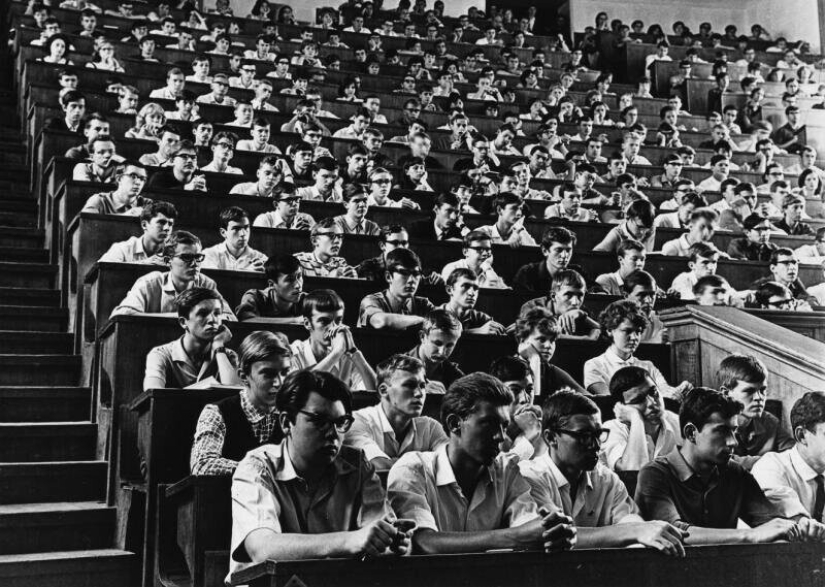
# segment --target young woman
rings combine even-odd
[[[158,133],[159,129],[166,123],[166,117],[163,108],[157,103],[152,102],[145,104],[137,113],[135,126],[126,131],[125,136],[128,138],[135,138],[153,140],[159,139]]]
[[[103,41],[98,49],[94,52],[92,60],[86,64],[87,68],[110,71],[120,72],[124,72],[124,68],[116,58],[114,45],[108,41]]]

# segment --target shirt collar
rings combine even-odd
[[[672,469],[677,475],[680,482],[684,483],[696,474],[696,473],[684,458],[679,448],[675,447],[665,458]]]
[[[444,486],[454,484],[458,484],[447,453],[447,443],[444,443],[435,450],[435,478],[436,486]]]
[[[813,481],[820,475],[815,471],[807,464],[799,453],[798,447],[794,446],[789,452],[792,465],[804,482]]]
[[[300,478],[295,470],[287,449],[287,444],[288,440],[273,446],[272,450],[274,457],[278,459],[280,464],[275,471],[275,481],[289,481]],[[356,470],[354,466],[346,460],[342,458],[339,453],[332,463],[336,475],[342,475],[350,473]],[[330,472],[328,467],[326,474]]]
[[[560,470],[553,460],[548,452],[541,457],[542,463],[547,469],[552,476],[557,487],[560,488],[569,485],[569,481],[566,477]],[[593,488],[592,478],[589,471],[585,471],[581,474],[585,485],[589,490]]]
[[[617,363],[623,365],[636,365],[636,360],[635,356],[630,355],[632,356],[626,360],[620,357],[617,353],[611,344],[605,352],[606,357],[609,361],[613,363]]]
[[[171,272],[167,271],[163,276],[163,280],[161,286],[162,291],[166,294],[174,296],[178,294],[172,282],[171,277]],[[190,289],[196,285],[197,278],[189,283],[186,289]]]
[[[268,416],[272,415],[276,412],[274,405],[268,412],[264,412],[258,409],[252,402],[249,396],[249,392],[248,388],[245,388],[240,391],[240,401],[242,410],[248,421],[253,424],[256,424]]]
[[[191,360],[188,354],[185,350],[183,346],[183,342],[184,336],[181,336],[172,346],[171,353],[171,357],[174,362],[179,363],[190,363]]]

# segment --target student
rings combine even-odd
[[[371,206],[412,209],[415,210],[420,210],[419,204],[405,196],[395,200],[388,197],[392,190],[393,182],[393,176],[391,172],[384,168],[380,167],[373,167],[371,171],[367,174],[367,181],[370,191],[367,203]],[[366,170],[366,161],[362,172],[363,174]]]
[[[515,455],[521,460],[527,460],[540,453],[541,445],[541,408],[533,403],[534,388],[533,383],[533,376],[528,363],[520,357],[514,356],[504,356],[493,360],[488,371],[490,375],[498,379],[513,394],[514,400],[509,409],[510,423],[507,427],[504,439],[501,444],[501,450],[509,455]]]
[[[541,244],[541,252],[545,260],[524,265],[517,271],[513,281],[515,288],[523,291],[541,293],[549,291],[552,285],[553,278],[561,271],[567,269],[570,265],[576,242],[576,235],[565,227],[550,227],[543,234]]]
[[[677,210],[673,212],[658,214],[654,220],[654,225],[657,229],[664,228],[671,228],[684,229],[688,228],[693,212],[707,207],[707,200],[702,196],[694,192],[690,192],[682,194]],[[718,214],[720,210],[711,208]]]
[[[337,185],[338,179],[338,167],[336,161],[331,157],[320,157],[312,164],[312,173],[313,185],[300,188],[295,192],[301,199],[308,200],[313,200],[325,202],[334,202],[338,203],[342,202],[342,197],[340,189]]]
[[[295,340],[291,345],[293,356],[292,366],[293,370],[309,369],[313,371],[327,371],[341,380],[348,387],[353,390],[375,390],[377,385],[375,373],[355,344],[350,328],[343,323],[344,309],[344,302],[335,291],[325,289],[312,291],[304,297],[301,303],[304,325],[309,334],[309,338],[305,340]]]
[[[588,391],[595,395],[609,395],[609,382],[616,371],[623,366],[638,366],[645,369],[656,383],[661,393],[667,397],[679,399],[681,395],[692,387],[686,380],[674,388],[670,385],[659,370],[651,361],[639,359],[633,355],[640,345],[641,335],[647,325],[647,319],[638,305],[633,302],[623,300],[611,303],[600,313],[599,320],[604,338],[612,342],[609,348],[602,354],[586,361],[584,367],[584,384]]]
[[[825,469],[825,446],[821,440],[825,426],[825,392],[807,392],[794,403],[790,415],[791,429],[796,442],[795,446],[784,452],[768,452],[753,466],[752,473],[769,500],[785,517],[797,521],[809,539],[822,542],[825,532],[823,512],[825,508],[825,491],[823,487],[823,473]]]
[[[153,153],[148,153],[141,156],[139,160],[142,165],[157,167],[168,166],[172,164],[173,157],[179,146],[181,139],[181,132],[177,127],[167,124],[160,128],[158,132],[157,143],[157,151]]]
[[[730,257],[735,260],[762,261],[769,261],[773,253],[778,247],[773,243],[769,242],[772,226],[769,220],[757,214],[753,213],[744,219],[743,225],[746,236],[731,240],[727,252]]]
[[[555,204],[551,204],[545,208],[544,219],[556,218],[572,222],[599,222],[598,213],[594,210],[581,207],[582,199],[582,194],[574,189],[566,189],[562,188],[562,200]]]
[[[283,440],[283,433],[278,420],[280,415],[275,408],[275,400],[279,389],[291,368],[291,353],[288,340],[284,334],[275,332],[255,331],[248,335],[239,346],[238,375],[244,388],[237,394],[204,406],[197,423],[190,458],[191,475],[229,476],[234,473],[240,460],[250,451],[264,444],[274,444]]]
[[[474,275],[480,288],[508,289],[502,278],[493,270],[492,240],[488,234],[479,230],[474,230],[467,233],[463,239],[464,244],[463,251],[464,258],[447,264],[442,270],[441,277],[446,283],[453,271],[460,268],[469,270]]]
[[[421,262],[418,256],[408,249],[399,248],[386,255],[386,271],[385,278],[389,286],[386,290],[365,296],[360,305],[358,326],[379,329],[402,330],[421,327],[427,315],[436,307],[427,298],[414,295],[422,276]]]
[[[342,191],[342,197],[346,210],[345,214],[334,217],[335,224],[341,229],[344,234],[353,234],[373,236],[378,236],[380,233],[380,227],[374,222],[366,218],[369,207],[367,203],[368,197],[361,185],[355,184],[347,184]]]
[[[274,211],[266,212],[258,215],[252,225],[257,227],[280,228],[299,230],[311,230],[315,225],[315,220],[308,214],[299,211],[301,199],[295,194],[293,184],[282,184],[281,188],[273,193],[272,200]]]
[[[528,301],[521,307],[521,312],[535,306],[547,308],[558,320],[561,335],[566,338],[577,338],[593,340],[599,338],[599,326],[582,308],[587,289],[584,278],[576,271],[571,269],[566,269],[557,273],[551,284],[550,290],[547,296]]]
[[[253,119],[250,131],[251,139],[238,140],[236,147],[238,150],[269,154],[281,154],[280,148],[268,142],[271,134],[269,121],[265,118],[261,117],[257,117]]]
[[[233,514],[230,573],[236,573],[255,563],[271,559],[359,558],[379,555],[388,550],[403,555],[409,551],[409,535],[398,531],[392,524],[393,517],[374,467],[367,462],[362,451],[342,445],[344,436],[353,423],[351,393],[347,386],[331,374],[320,371],[302,371],[288,375],[278,390],[275,401],[285,439],[281,444],[266,444],[250,452],[239,464],[233,477],[232,498]],[[330,489],[317,492],[313,507],[307,509],[304,498],[294,493],[295,478],[310,480],[312,488],[323,487]]]
[[[453,193],[441,193],[436,197],[433,212],[433,219],[414,222],[409,229],[410,236],[417,239],[436,240],[462,240],[464,231],[470,232],[461,225],[460,201]]]
[[[806,302],[813,301],[804,284],[799,277],[799,262],[793,250],[789,248],[784,247],[773,250],[769,260],[769,267],[771,274],[755,282],[752,287],[756,288],[766,281],[774,281],[789,289],[795,299],[800,302]]]
[[[611,430],[602,424],[598,406],[590,398],[568,391],[562,391],[548,398],[542,409],[542,440],[547,445],[543,454],[531,460],[518,462],[520,470],[531,487],[531,496],[538,506],[548,511],[559,511],[573,519],[577,529],[577,548],[623,547],[641,545],[678,557],[685,557],[683,542],[687,532],[662,521],[643,522],[637,507],[619,476],[599,462],[599,449],[611,435]]]
[[[636,240],[644,244],[646,250],[650,253],[654,249],[656,230],[654,224],[655,208],[649,200],[640,199],[629,204],[625,211],[625,219],[622,223],[610,230],[601,242],[594,247],[592,251],[617,251],[621,243],[626,240]]]
[[[83,135],[86,140],[81,144],[67,150],[65,154],[66,158],[83,161],[91,158],[91,147],[93,142],[97,137],[105,135],[111,136],[110,131],[110,123],[101,115],[97,113],[93,113],[86,117],[83,129]],[[114,154],[113,158],[120,164],[124,159]]]
[[[224,301],[216,290],[202,287],[193,287],[183,291],[174,301],[178,323],[185,332],[179,339],[152,349],[147,355],[143,391],[171,387],[184,388],[211,378],[224,385],[236,385],[239,381],[236,371],[238,364],[237,354],[225,347],[233,335],[224,322]]]
[[[657,217],[661,216],[666,212],[673,212],[678,210],[687,194],[696,192],[693,180],[681,178],[674,183],[673,187],[672,196],[659,204],[659,209],[660,213]],[[689,216],[682,222],[686,225]],[[695,207],[704,207],[698,205]],[[724,189],[720,190],[724,193]]]
[[[696,186],[696,191],[700,193],[707,191],[714,192],[720,191],[721,185],[724,180],[728,179],[730,172],[730,160],[727,156],[718,154],[711,157],[710,161],[711,175]]]
[[[767,452],[781,452],[794,446],[794,440],[783,428],[779,420],[772,414],[765,410],[768,386],[768,371],[763,362],[756,357],[750,355],[732,354],[722,359],[716,374],[718,389],[743,406],[737,417],[738,426],[734,434],[738,443],[734,451],[734,460],[746,470],[750,471],[755,463]]]
[[[641,343],[661,344],[667,342],[665,327],[657,315],[654,308],[659,290],[655,280],[651,274],[643,270],[635,270],[627,276],[621,288],[622,297],[637,304],[648,319],[648,324],[641,336]]]
[[[405,454],[416,451],[432,451],[448,440],[440,422],[422,414],[427,393],[427,379],[423,363],[416,358],[401,354],[395,354],[377,365],[377,373],[379,404],[354,411],[354,421],[344,440],[346,445],[363,450],[365,458],[379,471],[387,471]]]
[[[534,395],[548,396],[562,389],[568,388],[578,393],[586,393],[585,389],[564,370],[551,363],[561,330],[555,316],[546,308],[537,306],[522,311],[515,323],[514,334],[518,347],[518,356],[527,361],[531,368],[534,390]]]
[[[72,173],[72,180],[78,181],[92,182],[110,184],[115,183],[119,164],[122,159],[116,155],[116,144],[110,135],[99,135],[89,143],[90,161],[77,163],[74,167]]]
[[[228,132],[218,132],[212,137],[211,144],[212,160],[206,165],[201,168],[201,171],[242,175],[242,169],[229,165],[234,155],[237,137],[234,133]]]
[[[358,107],[355,112],[350,118],[353,123],[336,131],[332,134],[333,138],[362,140],[364,132],[370,124],[371,120],[370,111],[363,107]]]
[[[725,278],[714,274],[709,274],[699,278],[693,286],[691,291],[696,303],[701,306],[724,306],[731,305],[731,294],[732,288]]]
[[[262,158],[259,163],[256,173],[257,181],[253,182],[243,182],[235,185],[230,189],[230,194],[249,195],[271,198],[277,198],[286,191],[290,191],[294,194],[294,187],[288,190],[284,181],[286,165],[282,160],[275,156],[270,155]],[[291,181],[288,185],[292,186]]]
[[[160,189],[183,189],[189,191],[206,191],[206,182],[204,174],[197,174],[197,148],[190,140],[181,140],[172,158],[172,165],[153,173],[147,184],[147,188]]]
[[[529,486],[519,472],[515,457],[500,454],[499,444],[503,439],[502,431],[509,422],[508,408],[513,402],[513,394],[496,379],[483,372],[461,378],[452,386],[442,402],[442,421],[448,433],[448,442],[432,452],[413,452],[403,456],[391,469],[388,480],[388,497],[397,516],[414,520],[418,526],[413,538],[413,552],[425,554],[443,554],[503,549],[540,548],[547,552],[572,548],[575,543],[575,530],[567,516],[551,514],[542,518],[530,496]]]
[[[236,104],[236,99],[228,95],[229,85],[228,77],[223,73],[217,73],[212,77],[211,86],[211,92],[198,96],[196,102],[200,104],[213,104],[234,107]]]
[[[494,206],[498,219],[494,225],[481,226],[477,229],[489,234],[493,244],[506,244],[513,248],[524,246],[537,246],[536,242],[524,227],[524,201],[521,197],[509,192],[505,192],[496,197]]]
[[[252,320],[259,322],[274,324],[303,324],[302,301],[304,297],[303,286],[303,277],[300,265],[295,257],[289,255],[268,258],[263,268],[267,278],[267,286],[264,290],[250,289],[245,292],[235,312],[240,321]]]
[[[619,269],[615,272],[602,274],[596,278],[596,282],[608,295],[622,295],[622,288],[627,276],[636,271],[640,271],[644,269],[646,261],[646,251],[644,245],[638,241],[631,239],[622,242],[619,246],[617,252],[619,265]]]
[[[184,231],[175,231],[170,235],[161,252],[165,263],[169,268],[168,272],[153,271],[138,278],[125,297],[113,311],[111,315],[156,314],[168,317],[177,317],[175,298],[184,291],[194,288],[204,288],[217,291],[216,282],[200,273],[200,265],[203,261],[200,239],[191,233]],[[223,314],[227,320],[236,320],[227,303],[223,300]]]
[[[741,410],[741,404],[722,393],[708,388],[695,388],[686,395],[679,414],[680,426],[685,441],[682,446],[644,466],[639,475],[635,498],[644,519],[666,521],[689,533],[685,540],[689,545],[752,543],[766,543],[778,540],[799,539],[799,530],[793,521],[782,518],[780,511],[770,503],[753,477],[731,458],[736,442],[734,434],[737,416]],[[736,526],[740,519],[750,527],[742,529]],[[717,490],[709,490],[710,483]]]
[[[143,207],[140,216],[140,222],[143,232],[142,236],[133,236],[126,240],[114,243],[100,258],[98,262],[144,263],[153,264],[164,264],[162,253],[166,239],[173,229],[178,215],[176,209],[172,204],[162,201],[154,201]]]
[[[180,68],[174,67],[167,72],[166,79],[166,85],[162,88],[152,90],[149,95],[149,99],[161,99],[175,101],[184,89],[185,83],[185,77],[183,72]]]
[[[140,195],[146,182],[146,173],[142,165],[128,162],[118,167],[114,177],[118,187],[112,192],[94,194],[88,198],[81,211],[87,213],[117,215],[137,215],[141,214],[143,207],[151,202]]]
[[[700,242],[691,245],[688,255],[689,259],[688,264],[689,271],[684,272],[675,277],[669,290],[678,294],[680,299],[687,300],[695,299],[693,288],[699,279],[708,275],[714,275],[717,269],[720,253],[713,243]]]
[[[82,132],[81,122],[85,114],[86,108],[86,100],[83,94],[75,90],[70,90],[60,98],[59,103],[63,111],[63,116],[50,119],[46,124],[44,128],[66,131],[73,133],[78,133]]]
[[[683,442],[678,415],[665,409],[662,397],[654,380],[644,368],[637,366],[629,366],[621,368],[613,374],[609,384],[610,395],[616,402],[613,410],[617,417],[604,423],[604,427],[611,432],[602,447],[601,460],[611,469],[618,471],[639,471],[644,465],[658,457],[668,454]]]
[[[332,218],[324,218],[313,226],[310,232],[310,241],[313,247],[313,251],[295,253],[294,255],[299,262],[304,276],[319,277],[357,278],[357,272],[344,258],[338,255],[344,239],[344,233],[336,224]]]
[[[350,184],[356,184],[364,190],[369,182],[367,174],[367,165],[368,153],[361,143],[355,143],[348,146],[347,153],[345,160],[345,165],[341,165],[339,171],[340,181],[343,187]]]
[[[453,382],[464,374],[456,363],[448,361],[462,333],[462,325],[455,315],[445,309],[436,309],[428,314],[419,333],[420,343],[405,354],[419,359],[424,365],[427,378],[427,393],[443,395]]]
[[[802,222],[803,215],[805,210],[806,201],[803,196],[795,194],[789,194],[783,197],[782,207],[783,218],[774,224],[775,228],[784,232],[790,236],[814,236],[814,231],[809,224]]]
[[[206,55],[196,53],[192,59],[191,68],[193,72],[191,75],[186,76],[185,81],[207,84],[212,84],[212,78],[209,74],[211,66],[211,59]]]
[[[249,246],[250,234],[250,224],[249,217],[245,210],[236,206],[232,206],[221,211],[219,219],[220,225],[219,233],[225,241],[203,250],[204,260],[202,266],[206,268],[235,271],[263,271],[267,256]]]
[[[448,301],[439,307],[454,314],[462,324],[462,330],[466,333],[504,335],[505,327],[496,321],[488,314],[475,309],[478,300],[479,286],[476,276],[470,269],[458,268],[451,272],[445,282],[447,293],[449,297]]]

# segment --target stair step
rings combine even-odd
[[[116,509],[99,502],[90,502],[66,502],[0,505],[0,552],[7,554],[96,549],[109,547],[113,544]]]
[[[75,386],[79,381],[81,357],[76,355],[34,355],[0,354],[0,386],[30,385],[37,386]]]
[[[37,215],[36,211],[29,212],[7,211],[0,210],[0,227],[12,227],[25,228],[29,227],[34,228],[37,224]]]
[[[49,262],[49,252],[43,248],[25,247],[8,247],[0,246],[0,261],[5,261],[23,263],[37,263],[44,264]]]
[[[61,422],[84,421],[89,419],[91,407],[91,390],[87,387],[51,387],[7,386],[0,388],[0,422]]]
[[[0,231],[0,246],[39,247],[43,247],[45,234],[43,229],[38,229],[14,227],[8,227]]]
[[[0,286],[49,288],[54,287],[55,278],[57,273],[57,266],[52,264],[0,262]],[[0,226],[2,226],[2,213],[0,213]]]
[[[0,305],[13,305],[46,307],[51,306],[56,307],[60,305],[60,293],[58,290],[42,288],[26,288],[0,287]]]
[[[24,463],[63,461],[81,461],[94,459],[97,437],[97,425],[89,422],[16,422],[0,424],[0,463]]]
[[[0,353],[31,354],[71,354],[74,343],[73,334],[61,331],[66,321],[60,321],[53,324],[54,328],[50,331],[0,331]],[[7,325],[7,319],[0,314],[0,323]],[[20,322],[25,322],[25,316],[21,316]],[[32,320],[40,320],[36,316]]]
[[[68,310],[56,307],[4,305],[0,307],[0,328],[7,330],[38,332],[57,332],[65,330],[68,320]],[[0,341],[0,353],[7,352],[15,352],[13,347],[5,351],[1,349],[9,347]],[[43,349],[40,354],[53,354],[53,352]],[[67,353],[72,351],[68,350],[57,351],[57,353]]]
[[[5,504],[65,501],[84,501],[101,500],[105,499],[107,465],[107,461],[67,461],[60,462],[22,463],[0,464],[0,495]]]
[[[101,548],[96,550],[83,550],[5,555],[0,555],[0,584],[18,587],[45,587],[49,586],[72,587],[136,587],[140,581],[139,559],[135,554],[122,550]]]

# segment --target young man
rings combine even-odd
[[[562,188],[562,198],[560,202],[550,205],[545,208],[544,219],[556,218],[572,222],[599,222],[598,213],[594,210],[581,207],[582,195],[577,189],[566,189]]]
[[[116,148],[114,140],[109,135],[98,135],[90,144],[90,161],[78,163],[73,167],[72,180],[109,184],[115,183],[121,165],[115,160],[116,154]]]
[[[655,241],[656,231],[654,224],[655,208],[649,200],[639,200],[630,203],[625,211],[625,219],[622,223],[610,230],[603,240],[593,248],[593,251],[617,251],[621,243],[626,240],[636,240],[643,243],[647,252],[653,251]]]
[[[679,195],[680,198],[677,210],[673,212],[659,213],[654,220],[654,227],[658,228],[671,228],[684,229],[688,228],[691,218],[692,213],[698,209],[707,208],[707,200],[702,196],[694,192],[687,192]],[[711,208],[715,213],[719,214],[720,210]]]
[[[172,164],[172,159],[178,148],[181,140],[181,132],[177,127],[170,125],[165,125],[158,131],[157,146],[157,151],[153,153],[146,153],[140,157],[139,161],[142,165],[157,167],[168,166]]]
[[[377,368],[379,404],[354,411],[354,423],[344,439],[345,444],[363,450],[365,458],[379,471],[388,471],[402,455],[415,451],[432,451],[448,440],[439,421],[422,415],[427,393],[427,379],[423,363],[416,358],[401,354],[395,354],[380,363]]]
[[[212,78],[209,74],[211,66],[211,61],[208,56],[196,53],[192,60],[191,69],[192,67],[193,74],[186,76],[185,81],[207,84],[212,84]]]
[[[664,243],[662,250],[662,255],[685,257],[689,255],[691,247],[695,244],[709,244],[714,234],[714,225],[718,218],[718,214],[713,210],[709,208],[700,208],[695,210],[691,213],[688,228],[688,232],[683,234],[677,238]]]
[[[151,202],[140,195],[146,182],[146,172],[141,165],[128,163],[118,167],[114,176],[117,186],[113,192],[94,194],[86,201],[81,211],[86,213],[120,215],[126,214],[133,215],[140,214],[143,206]]]
[[[313,226],[310,233],[310,241],[313,247],[313,251],[295,253],[295,257],[299,261],[304,276],[320,277],[357,278],[357,272],[344,258],[338,255],[344,239],[344,233],[332,218],[324,218]]]
[[[172,165],[154,173],[148,181],[147,187],[157,189],[183,189],[189,191],[206,191],[206,180],[204,174],[196,174],[198,169],[197,162],[197,148],[190,140],[181,140],[172,158]]]
[[[755,463],[767,452],[781,452],[794,446],[794,439],[785,431],[777,418],[765,410],[768,386],[768,372],[763,362],[754,356],[737,354],[732,354],[723,359],[716,374],[717,383],[720,391],[744,406],[737,416],[737,428],[735,434],[738,443],[734,451],[734,460],[746,470],[751,470]]]
[[[409,226],[409,235],[414,238],[430,240],[463,240],[462,234],[465,229],[461,223],[460,204],[458,197],[451,193],[441,193],[436,197],[433,212],[433,219],[416,222]]]
[[[333,133],[333,138],[351,139],[358,140],[362,140],[364,132],[370,124],[371,119],[369,110],[364,107],[359,107],[356,111],[350,118],[353,123],[338,130]]]
[[[204,407],[198,419],[190,460],[191,475],[229,476],[234,473],[240,460],[250,451],[261,445],[280,442],[283,438],[275,403],[276,395],[291,367],[291,353],[288,340],[281,332],[256,331],[247,336],[239,346],[238,375],[243,388],[239,393]]]
[[[770,220],[754,213],[744,219],[743,224],[746,236],[731,240],[727,252],[732,259],[754,261],[769,261],[773,253],[778,247],[773,243],[769,242],[772,226]]]
[[[526,360],[516,356],[503,356],[493,360],[487,372],[502,382],[504,386],[510,390],[514,398],[509,410],[510,416],[510,423],[505,432],[505,437],[501,445],[501,451],[517,456],[521,460],[526,460],[539,455],[541,450],[541,408],[533,403],[533,376]]]
[[[640,471],[635,497],[643,517],[649,520],[662,520],[689,532],[685,542],[692,545],[727,543],[766,543],[778,540],[799,539],[800,532],[793,521],[781,517],[781,512],[770,503],[753,477],[731,458],[737,443],[735,435],[741,404],[721,392],[701,387],[687,393],[679,414],[680,428],[685,441],[682,446],[644,466]],[[737,522],[741,518],[750,528],[738,529]]]
[[[791,428],[797,445],[783,453],[771,452],[766,454],[754,465],[752,473],[770,501],[787,518],[796,520],[804,530],[807,525],[809,539],[821,541],[825,535],[823,512],[825,508],[825,490],[823,486],[823,475],[825,464],[825,392],[807,392],[795,402],[790,414]]]
[[[303,324],[309,333],[309,339],[294,341],[291,346],[293,354],[293,370],[308,369],[315,371],[327,371],[339,378],[352,390],[373,390],[377,388],[376,375],[355,343],[350,328],[343,323],[344,309],[344,302],[336,292],[331,290],[318,290],[308,293],[302,301]]]
[[[680,299],[689,300],[695,299],[693,289],[699,279],[716,273],[720,253],[713,243],[700,242],[691,246],[688,252],[688,266],[689,270],[678,275],[673,281],[669,291],[678,293]]]
[[[211,92],[201,95],[197,98],[197,102],[203,104],[212,104],[229,106],[234,107],[236,104],[236,99],[228,95],[229,85],[229,80],[225,73],[216,73],[213,77],[211,83]]]
[[[102,262],[164,264],[162,252],[166,239],[173,229],[177,216],[177,211],[172,204],[162,201],[154,201],[143,207],[140,217],[140,222],[143,232],[143,236],[133,236],[125,241],[114,243],[98,261]]]
[[[424,321],[419,333],[420,341],[416,347],[405,353],[420,360],[424,364],[427,380],[426,393],[443,395],[453,382],[465,375],[456,363],[449,360],[462,333],[461,323],[455,315],[445,309],[435,309],[428,314]]]
[[[236,573],[252,564],[272,559],[358,558],[377,556],[389,549],[398,554],[406,554],[409,549],[409,537],[392,526],[393,517],[375,469],[366,460],[362,451],[342,445],[344,436],[354,422],[351,413],[351,393],[347,386],[334,376],[321,371],[301,371],[289,375],[277,391],[275,402],[285,439],[281,444],[266,444],[250,452],[240,463],[233,477],[232,500],[233,520],[230,573]],[[307,483],[306,494],[296,494],[295,482]],[[313,495],[313,507],[306,507],[306,495]]]
[[[651,274],[642,270],[637,270],[627,276],[621,288],[621,294],[624,299],[637,303],[648,320],[648,324],[641,336],[641,343],[661,344],[667,342],[665,328],[655,311],[655,304],[659,290],[655,280]]]
[[[292,184],[285,184],[284,189],[274,192],[272,198],[274,211],[266,212],[258,215],[253,223],[255,227],[283,228],[295,230],[311,230],[315,225],[315,220],[308,214],[299,211],[301,199],[295,194]]]
[[[271,134],[269,121],[263,117],[257,117],[253,119],[250,131],[251,139],[238,140],[236,147],[238,150],[269,154],[281,154],[280,148],[268,142]]]
[[[565,269],[558,272],[553,279],[549,290],[548,295],[528,301],[521,307],[521,312],[534,307],[542,307],[548,309],[557,320],[560,328],[560,334],[567,338],[580,338],[594,340],[599,337],[599,326],[582,308],[587,289],[584,278],[577,271],[570,269]]]
[[[266,156],[261,159],[256,174],[257,178],[257,182],[244,182],[237,184],[230,189],[230,194],[251,195],[270,198],[275,198],[284,191],[284,185],[283,180],[286,164],[276,156]]]
[[[643,270],[645,266],[647,253],[643,244],[636,240],[630,239],[622,242],[619,246],[617,251],[619,268],[616,272],[601,274],[596,279],[596,283],[603,288],[606,293],[612,295],[622,295],[622,288],[628,275],[634,272]]]
[[[503,430],[509,422],[509,409],[514,396],[500,381],[482,372],[460,378],[445,396],[442,405],[442,421],[449,436],[448,442],[432,452],[413,452],[403,456],[390,471],[388,482],[389,499],[396,514],[401,518],[412,518],[418,526],[412,540],[414,552],[433,554],[480,552],[492,549],[540,549],[548,552],[572,548],[575,543],[575,531],[566,515],[551,514],[541,518],[530,495],[529,486],[519,472],[515,457],[500,454],[499,444],[503,439]]]
[[[458,268],[453,270],[445,281],[447,293],[449,297],[448,301],[439,307],[454,314],[462,324],[463,332],[470,333],[503,335],[506,327],[496,321],[488,314],[475,309],[478,300],[479,286],[476,276],[469,268]]]
[[[50,119],[46,124],[45,128],[56,130],[68,131],[74,133],[78,133],[82,131],[81,122],[85,114],[86,108],[86,101],[84,95],[75,90],[67,91],[60,99],[59,102],[64,114],[62,117]]]
[[[419,327],[424,321],[426,317],[435,307],[428,299],[415,294],[422,276],[421,262],[417,255],[408,249],[399,248],[386,255],[386,278],[389,287],[384,291],[368,295],[361,302],[359,313],[358,326],[379,329],[402,330]]]
[[[791,236],[814,236],[814,231],[809,224],[802,221],[805,210],[806,201],[803,196],[795,194],[789,194],[783,197],[782,206],[783,218],[774,224],[775,228],[782,231]]]
[[[230,132],[219,132],[213,136],[211,142],[212,160],[206,165],[201,168],[201,171],[242,175],[242,169],[229,165],[234,155],[237,138],[235,134]]]
[[[464,245],[463,249],[464,259],[449,263],[442,268],[441,278],[446,282],[455,269],[466,269],[470,271],[477,281],[478,286],[482,288],[509,289],[502,279],[493,268],[492,240],[488,234],[479,230],[474,230],[467,233],[463,239]]]
[[[65,154],[66,158],[82,161],[91,158],[91,147],[93,142],[97,137],[105,135],[110,135],[110,123],[101,115],[97,113],[93,113],[86,117],[83,127],[83,135],[86,140],[80,144],[67,150]],[[123,158],[117,157],[120,161],[121,163]]]
[[[710,159],[711,175],[699,183],[696,187],[696,191],[701,193],[707,191],[715,192],[720,190],[722,182],[728,178],[730,174],[730,162],[729,158],[723,155],[715,155]]]
[[[147,356],[143,390],[171,387],[185,388],[211,377],[223,385],[235,385],[239,382],[236,370],[238,365],[237,354],[225,347],[233,335],[224,322],[223,300],[217,290],[201,287],[192,287],[183,292],[174,300],[178,322],[184,333],[179,339],[152,349]]]
[[[225,241],[203,250],[204,260],[202,266],[207,268],[236,271],[263,271],[267,256],[249,246],[250,234],[250,222],[248,214],[241,207],[233,206],[221,211],[219,219],[220,225],[219,233]]]
[[[530,234],[524,227],[524,199],[512,193],[502,193],[496,198],[495,208],[498,218],[495,224],[479,227],[478,230],[489,234],[493,244],[506,244],[513,248],[524,246],[537,246],[536,242]]]
[[[646,370],[638,366],[628,366],[621,368],[613,374],[609,384],[610,394],[616,403],[613,409],[617,418],[606,421],[604,427],[611,432],[602,447],[601,459],[609,468],[618,471],[638,471],[646,464],[658,457],[669,453],[683,442],[678,415],[665,409],[662,397],[656,383]]]
[[[303,277],[300,265],[295,257],[290,255],[284,255],[277,257],[269,257],[264,266],[264,271],[267,278],[267,286],[264,290],[251,289],[244,293],[240,303],[235,312],[239,320],[243,321],[248,320],[272,324],[298,324],[303,323],[303,317],[301,304],[304,297],[303,286]]]
[[[367,202],[368,197],[361,186],[357,184],[347,184],[342,191],[342,197],[346,210],[345,214],[334,217],[334,221],[344,234],[354,234],[374,236],[380,235],[381,231],[379,226],[374,222],[366,218],[369,207]]]
[[[683,542],[687,532],[662,521],[644,522],[620,477],[598,461],[600,448],[610,436],[611,429],[602,426],[599,408],[591,399],[570,391],[562,391],[548,398],[542,409],[542,439],[547,448],[545,453],[531,460],[519,462],[519,468],[531,487],[531,496],[538,506],[549,511],[559,511],[573,519],[577,529],[577,548],[625,547],[639,544],[668,555],[681,557],[685,555]]]
[[[149,99],[161,99],[174,101],[181,93],[184,89],[185,83],[185,77],[183,71],[176,67],[169,70],[166,77],[166,85],[162,88],[155,89],[150,92]]]
[[[542,238],[541,251],[546,260],[524,265],[519,269],[514,278],[514,288],[533,293],[547,292],[551,289],[553,278],[561,271],[567,269],[570,265],[576,240],[575,234],[566,228],[560,227],[551,227],[546,230]]]
[[[295,192],[301,199],[310,200],[315,200],[325,202],[342,202],[342,198],[340,189],[337,185],[338,179],[338,167],[336,161],[331,157],[321,157],[316,160],[312,167],[312,177],[314,181],[313,185],[300,188]]]

